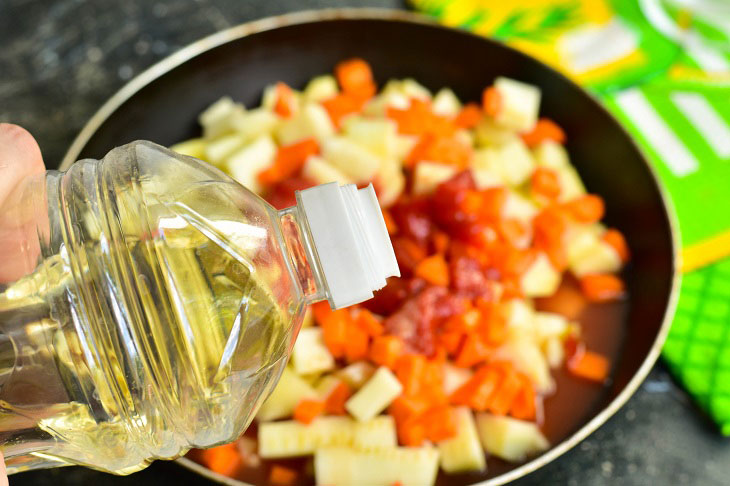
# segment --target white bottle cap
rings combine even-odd
[[[373,292],[385,286],[387,277],[401,275],[381,210],[372,184],[360,190],[353,184],[341,186],[334,182],[301,191],[297,194],[299,206],[305,215],[329,293],[328,298],[331,308],[337,309],[365,301],[373,297]]]

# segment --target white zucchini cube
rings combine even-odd
[[[288,145],[310,137],[321,140],[334,134],[335,128],[329,116],[326,111],[321,105],[314,103],[307,103],[302,108],[294,117],[281,123],[276,130],[276,137],[281,145]]]
[[[450,439],[438,443],[441,467],[446,473],[481,471],[486,468],[486,458],[480,442],[473,413],[468,408],[460,407],[455,410],[457,429],[457,435]]]
[[[518,186],[525,182],[530,176],[534,170],[535,165],[530,152],[522,140],[518,137],[514,137],[508,142],[502,145],[494,147],[480,149],[474,152],[473,165],[474,169],[485,169],[500,175],[505,182],[513,186]]]
[[[569,268],[575,276],[580,277],[590,274],[599,273],[613,273],[619,271],[622,266],[621,258],[613,247],[599,238],[597,236],[593,242],[573,251],[571,256],[569,256]]]
[[[284,370],[279,381],[271,394],[265,402],[261,406],[257,415],[257,421],[264,422],[289,417],[291,416],[297,404],[304,398],[314,399],[318,398],[317,392],[304,380],[298,376],[287,366]]]
[[[318,184],[323,184],[331,182],[337,182],[341,184],[348,184],[353,183],[352,179],[320,156],[311,156],[308,157],[302,170],[302,175],[306,178]]]
[[[322,329],[318,327],[312,327],[305,329],[301,329],[294,346],[292,354],[292,364],[295,371],[301,375],[305,375],[325,372],[334,368],[335,362],[334,358],[325,345],[322,333]]]
[[[347,366],[337,371],[334,375],[345,381],[350,387],[350,388],[355,390],[359,389],[372,377],[376,370],[372,364],[366,361],[358,361]]]
[[[271,166],[277,154],[277,146],[269,135],[263,135],[229,156],[226,165],[227,172],[238,182],[254,192],[259,194],[261,187],[257,178],[258,174],[265,169]]]
[[[388,415],[380,415],[366,422],[354,422],[353,427],[353,436],[352,447],[358,450],[366,450],[388,448],[393,448],[397,447],[397,436],[395,422],[392,416]]]
[[[482,444],[487,452],[510,462],[519,462],[534,454],[545,451],[549,448],[549,443],[539,429],[536,424],[507,417],[496,416],[488,414],[477,414],[476,422]]]
[[[339,91],[338,85],[336,79],[331,75],[322,75],[314,78],[309,81],[304,90],[303,95],[306,102],[319,102],[333,97],[337,95]]]
[[[559,338],[563,336],[568,332],[569,328],[568,322],[566,317],[560,314],[549,312],[536,312],[534,316],[534,328],[538,339],[541,340],[557,337]]]
[[[534,261],[521,277],[520,282],[522,290],[525,296],[530,297],[546,297],[554,294],[560,284],[562,278],[561,273],[554,268],[547,256],[543,253],[539,253]]]
[[[535,86],[504,77],[498,77],[495,81],[494,86],[500,96],[500,108],[495,118],[495,120],[498,124],[522,133],[530,130],[536,125],[540,105],[541,91]]]
[[[418,142],[419,138],[413,135],[400,135],[400,134],[396,136],[395,147],[395,159],[402,162],[405,158],[406,159]]]
[[[233,134],[225,135],[217,139],[210,141],[205,148],[205,160],[214,165],[221,166],[227,157],[236,150],[244,145],[247,141],[245,137],[234,132]]]
[[[298,457],[312,454],[317,450],[323,447],[338,446],[348,446],[352,443],[353,433],[353,421],[349,418],[345,417],[325,416],[314,419],[310,424],[306,425],[294,420],[260,423],[258,429],[259,454],[263,459]]]
[[[514,138],[515,134],[514,130],[499,125],[492,119],[484,116],[475,128],[474,132],[476,145],[482,147],[500,146],[508,142]]]
[[[464,384],[471,378],[473,374],[471,370],[453,365],[448,362],[444,364],[443,371],[443,386],[444,392],[447,396],[450,395]]]
[[[414,195],[426,195],[434,192],[437,186],[453,177],[457,171],[455,166],[444,164],[424,161],[417,164],[414,173],[412,191]]]
[[[193,157],[198,159],[205,160],[206,155],[205,151],[208,143],[204,138],[194,138],[176,144],[170,147],[171,150],[182,155]]]
[[[400,163],[394,159],[382,159],[381,166],[376,176],[376,183],[378,199],[382,207],[387,207],[394,203],[402,193],[405,187],[405,178]]]
[[[235,102],[229,97],[222,97],[211,105],[199,115],[198,120],[203,129],[204,138],[211,140],[231,131],[233,122],[241,118],[245,111],[244,105]]]
[[[359,116],[353,116],[346,119],[343,123],[343,134],[348,138],[368,150],[375,155],[382,158],[394,158],[396,155],[396,148],[397,126],[391,119],[381,119],[366,118]]]
[[[555,389],[555,382],[550,372],[550,368],[540,348],[534,341],[533,337],[528,336],[511,339],[498,348],[495,352],[496,359],[503,359],[512,362],[518,370],[527,375],[535,385],[537,390],[541,393],[546,394],[552,393]]]
[[[363,114],[374,117],[381,117],[385,116],[388,108],[407,109],[410,105],[410,99],[398,90],[392,89],[390,90],[385,90],[370,100],[363,109]]]
[[[530,302],[525,299],[512,299],[502,304],[502,310],[506,319],[508,328],[510,335],[524,337],[531,337],[534,333],[534,318],[535,312]]]
[[[554,170],[558,170],[570,166],[570,162],[568,154],[563,145],[552,140],[546,140],[533,149],[533,155],[538,166],[549,168]]]
[[[434,97],[431,107],[432,111],[436,114],[449,117],[453,117],[457,115],[461,109],[462,105],[458,98],[452,90],[448,88],[441,88]]]
[[[548,364],[553,370],[562,366],[565,357],[565,351],[563,342],[561,338],[554,336],[548,338],[543,342],[542,349]]]
[[[381,162],[379,158],[371,152],[349,139],[341,136],[336,136],[325,139],[322,143],[322,156],[335,167],[350,177],[357,183],[364,183],[372,180],[380,168]]]
[[[505,218],[518,220],[526,225],[531,226],[532,221],[539,211],[539,208],[530,200],[516,192],[510,191],[506,200],[502,215]]]
[[[486,168],[478,168],[474,166],[471,169],[477,190],[483,190],[491,188],[504,186],[505,182],[500,173],[494,169]]]
[[[400,82],[400,92],[408,98],[416,98],[421,99],[427,101],[432,99],[432,95],[430,91],[425,87],[412,78],[406,78]]]
[[[256,108],[246,112],[244,116],[236,119],[232,121],[232,127],[235,131],[243,136],[247,140],[253,140],[263,135],[272,133],[281,121],[279,117],[271,111],[263,108]]]
[[[402,393],[402,386],[394,374],[387,367],[380,367],[362,388],[346,401],[345,407],[348,412],[359,421],[366,421],[372,419],[386,408],[394,400]]]
[[[363,451],[340,447],[330,447],[317,450],[314,458],[315,481],[318,486],[342,485],[353,486],[391,486],[396,483],[405,486],[430,486],[434,484],[438,470],[439,452],[434,447],[378,449]]]
[[[578,173],[574,167],[569,165],[557,171],[558,179],[561,191],[558,200],[560,202],[564,202],[569,201],[583,195],[587,192],[585,187]]]

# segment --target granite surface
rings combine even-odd
[[[213,32],[253,19],[295,10],[348,5],[405,8],[404,2],[397,0],[340,1],[334,0],[163,0],[159,1],[139,0],[68,0],[50,1],[28,0],[0,0],[0,120],[22,124],[38,138],[48,167],[55,167],[75,135],[105,100],[131,78],[155,62],[191,42]],[[730,441],[722,438],[671,379],[660,363],[629,403],[602,428],[573,450],[541,470],[514,483],[520,485],[718,485],[730,483]],[[144,471],[128,477],[115,477],[81,468],[69,468],[25,473],[11,477],[11,486],[50,485],[202,485],[208,482],[171,463],[157,462]]]

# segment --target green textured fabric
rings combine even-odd
[[[686,275],[683,281],[675,319],[663,351],[663,355],[672,371],[701,406],[719,424],[723,435],[730,435],[730,260],[726,260],[711,265]]]

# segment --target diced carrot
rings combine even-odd
[[[508,367],[496,391],[490,399],[488,410],[493,414],[502,416],[507,414],[511,408],[514,401],[523,386],[517,373],[510,367]]]
[[[442,405],[438,405],[428,409],[418,420],[425,425],[427,439],[433,442],[439,442],[450,438],[456,435],[457,431],[457,427],[455,418],[452,407]]]
[[[353,321],[351,318],[346,329],[345,354],[347,361],[351,363],[367,358],[369,349],[369,337],[367,332]]]
[[[317,324],[321,325],[333,311],[327,301],[321,301],[312,305],[311,307],[314,319]]]
[[[396,481],[394,482],[389,486],[403,486],[402,482],[398,481]]]
[[[501,96],[495,86],[491,86],[486,88],[483,92],[482,99],[482,106],[484,113],[491,117],[496,117],[502,107],[502,101]]]
[[[434,231],[431,236],[432,244],[435,252],[445,254],[449,248],[450,244],[450,237],[445,232],[439,231]]]
[[[341,358],[345,356],[346,351],[347,329],[352,324],[350,315],[348,310],[344,309],[340,309],[330,313],[320,324],[323,331],[323,337],[325,344],[332,355],[336,358]]]
[[[519,376],[522,386],[513,403],[510,410],[510,414],[515,418],[522,420],[535,420],[537,408],[536,407],[536,394],[533,386],[529,379],[524,375]]]
[[[320,400],[302,399],[296,406],[293,413],[294,419],[302,423],[307,424],[311,423],[315,418],[322,414],[325,410],[325,402]]]
[[[507,321],[501,313],[496,310],[489,313],[483,313],[483,318],[478,328],[480,336],[489,345],[496,346],[503,343],[508,336],[508,332]]]
[[[580,279],[581,290],[588,300],[592,302],[607,302],[621,298],[625,292],[623,281],[617,276],[610,274],[591,274],[585,276]]]
[[[567,367],[570,372],[576,376],[600,383],[605,381],[610,370],[610,364],[608,359],[601,355],[591,351],[582,349],[567,361]]]
[[[410,106],[404,109],[389,107],[386,110],[386,116],[395,122],[398,127],[398,132],[405,135],[431,135],[437,137],[450,137],[455,132],[456,128],[452,120],[447,117],[441,116],[433,113],[428,102],[413,97],[410,102]]]
[[[578,222],[588,224],[598,222],[604,216],[605,210],[605,206],[603,200],[600,196],[593,194],[586,194],[563,204],[563,206],[569,216]]]
[[[403,386],[403,393],[406,395],[412,395],[416,394],[420,391],[422,379],[426,365],[426,360],[423,355],[415,354],[409,354],[400,357],[397,361],[395,371],[397,377]]]
[[[374,363],[380,366],[385,366],[391,369],[394,369],[398,360],[401,356],[404,348],[404,344],[402,340],[396,336],[388,335],[383,335],[374,338],[370,351],[369,359]]]
[[[609,229],[603,234],[602,239],[616,251],[622,261],[625,262],[629,261],[630,255],[628,245],[622,233],[615,229]]]
[[[398,437],[401,444],[408,447],[419,447],[426,438],[426,426],[417,418],[413,418],[401,423],[397,428]]]
[[[349,398],[351,394],[351,391],[348,385],[343,380],[335,386],[325,400],[325,412],[334,415],[346,415],[345,403]]]
[[[386,226],[389,235],[395,235],[398,231],[398,227],[390,211],[386,209],[382,209],[383,216]]]
[[[531,177],[531,189],[533,193],[544,197],[551,200],[555,199],[561,194],[561,188],[559,178],[557,172],[552,169],[545,167],[538,167],[533,173]]]
[[[426,411],[429,406],[428,400],[420,396],[405,396],[401,395],[392,402],[388,409],[389,414],[394,418],[397,423],[403,423],[408,420],[419,416]]]
[[[361,110],[367,101],[368,99],[356,97],[346,93],[341,93],[331,98],[322,101],[321,104],[324,107],[333,123],[336,127],[340,127],[343,119],[349,115],[355,114]]]
[[[485,345],[481,339],[475,332],[471,334],[467,335],[456,357],[455,362],[457,366],[468,368],[480,363],[484,361],[489,355],[489,348]]]
[[[360,97],[370,98],[375,93],[376,88],[371,68],[367,62],[359,58],[355,58],[339,62],[335,68],[335,76],[343,91],[347,93]]]
[[[497,221],[497,229],[500,236],[508,243],[513,246],[523,245],[530,232],[530,228],[524,223],[518,219],[514,218],[507,218]]]
[[[464,337],[464,333],[457,331],[448,331],[440,334],[438,338],[438,342],[442,345],[446,352],[452,355],[456,354],[460,348]]]
[[[446,403],[447,398],[444,392],[443,377],[443,362],[435,358],[428,360],[424,369],[421,387],[422,396],[423,395],[428,398],[429,402],[433,404]]]
[[[445,287],[449,286],[449,268],[442,254],[437,253],[421,261],[416,267],[414,272],[415,276],[421,278],[434,285]]]
[[[383,325],[381,323],[369,310],[365,309],[360,309],[357,316],[356,322],[369,336],[374,337],[380,336],[384,331]]]
[[[234,443],[224,445],[201,451],[200,461],[209,469],[224,476],[233,477],[242,464],[242,459]]]
[[[294,484],[296,480],[297,476],[297,472],[295,470],[278,465],[274,464],[271,468],[269,476],[269,484],[273,486],[289,486]]]
[[[402,270],[413,271],[420,262],[427,257],[426,249],[410,238],[404,237],[397,237],[392,240],[392,242],[399,266]]]
[[[476,411],[485,411],[489,405],[492,396],[496,391],[501,379],[501,374],[499,370],[484,364],[470,379],[459,388],[453,392],[449,399],[451,404],[467,406]]]
[[[482,191],[472,190],[465,190],[458,209],[469,215],[476,216],[480,221],[487,222],[495,222],[501,219],[506,201],[507,203],[508,191],[504,188],[499,187],[495,188],[490,188]]]
[[[455,118],[454,123],[458,128],[470,129],[476,126],[480,122],[482,115],[482,111],[476,103],[467,103],[460,111]]]
[[[464,169],[468,167],[473,155],[473,149],[461,139],[453,136],[438,136],[430,134],[425,134],[419,140],[405,159],[404,163],[406,167],[414,167],[418,162],[423,161],[437,162],[448,165],[452,165],[460,169]]]
[[[289,86],[282,82],[278,82],[275,87],[275,104],[273,110],[275,113],[284,118],[288,118],[293,115],[296,105],[296,101],[294,92]]]
[[[275,159],[271,167],[264,170],[258,174],[258,179],[262,184],[271,185],[278,183],[293,176],[302,167],[309,156],[318,154],[320,150],[316,139],[312,138],[308,138],[298,142],[288,145],[279,148]]]
[[[552,140],[561,144],[565,142],[566,136],[561,127],[551,120],[547,118],[540,118],[531,131],[522,134],[521,136],[524,142],[530,147],[534,147],[547,140]]]

